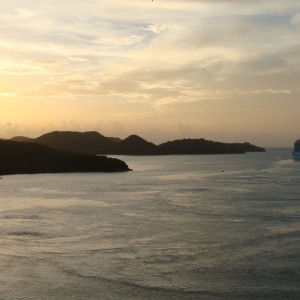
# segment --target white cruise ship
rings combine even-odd
[[[300,139],[299,139],[295,141],[294,146],[294,150],[293,155],[294,159],[300,160]]]

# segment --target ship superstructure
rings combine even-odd
[[[294,159],[300,160],[300,139],[299,139],[295,141],[294,145],[294,149],[293,153]]]

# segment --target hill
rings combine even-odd
[[[10,140],[18,142],[29,142],[33,140],[33,139],[28,137],[22,136],[16,136],[10,139]]]
[[[131,155],[157,155],[158,153],[158,146],[152,143],[147,141],[140,137],[136,135],[131,135],[125,139],[117,144],[115,146],[114,154]]]
[[[112,139],[104,137],[104,136],[97,132],[92,131],[88,132],[84,132],[60,131],[55,131],[43,135],[31,141],[51,147],[55,149],[62,150],[75,153],[98,154],[107,154],[112,153],[115,143]]]
[[[219,142],[212,141],[208,141],[204,139],[183,139],[181,140],[170,141],[159,145],[159,149],[161,154],[235,154],[246,153],[239,147],[235,146],[231,144],[227,144]]]
[[[158,146],[160,154],[164,155],[169,154],[240,154],[248,152],[264,152],[266,149],[252,145],[248,143],[225,143],[207,140],[202,138],[200,139],[186,139],[171,141],[161,144]]]
[[[49,147],[35,143],[9,141],[5,140],[0,140],[0,175],[21,174],[48,173],[84,172],[121,172],[130,170],[124,161],[113,158],[109,158],[105,156],[99,156],[84,154],[73,154],[61,151],[55,150]]]
[[[245,143],[235,143],[231,144],[241,149],[245,152],[265,152],[266,150],[264,148],[257,146],[251,144],[247,142],[243,142]]]
[[[266,149],[247,143],[225,143],[207,140],[202,138],[198,139],[185,139],[170,141],[157,145],[147,141],[137,135],[131,135],[123,140],[116,137],[106,137],[95,131],[85,132],[59,131],[55,131],[43,135],[37,138],[29,140],[31,142],[46,145],[54,149],[66,151],[72,153],[99,154],[137,155],[164,155],[175,154],[179,155],[184,154],[236,154],[250,152],[264,152]]]

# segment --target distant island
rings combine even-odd
[[[18,136],[11,139],[12,141],[39,144],[48,146],[54,149],[71,153],[81,154],[100,155],[178,155],[201,154],[240,154],[250,152],[265,152],[264,148],[253,145],[247,142],[243,143],[225,143],[207,140],[203,138],[195,139],[185,139],[170,141],[157,145],[147,141],[137,135],[131,135],[124,139],[113,137],[107,137],[95,131],[84,132],[64,131],[54,131],[33,139],[26,137]]]
[[[81,172],[119,172],[130,171],[130,170],[126,163],[116,158],[109,158],[105,156],[99,156],[88,154],[77,154],[53,149],[47,146],[31,142],[20,142],[5,140],[0,140],[0,175],[24,174],[47,173],[58,173]]]

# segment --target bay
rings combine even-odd
[[[0,299],[205,299],[298,299],[300,276],[300,209],[300,162],[291,158],[292,149],[270,149],[265,153],[251,153],[239,155],[137,156],[117,156],[128,164],[134,171],[126,173],[53,174],[4,176],[0,182]]]

